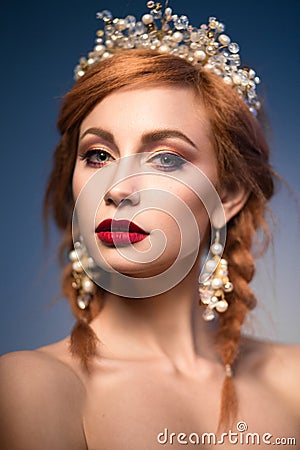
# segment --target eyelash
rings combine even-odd
[[[153,163],[156,159],[160,158],[161,164],[156,166],[158,169],[166,172],[168,171],[172,171],[180,169],[186,162],[182,157],[174,153],[170,152],[160,152],[162,153],[157,153],[152,156],[147,162]],[[113,159],[111,155],[107,151],[103,149],[91,149],[84,154],[80,156],[80,159],[85,161],[87,167],[99,168],[103,167],[109,160],[105,160],[96,162],[91,159],[95,156],[98,157],[102,154],[104,157]],[[162,158],[169,158],[169,162],[173,162],[173,164],[168,166],[162,163]]]
[[[149,161],[151,162],[159,158],[160,158],[162,162],[162,158],[169,158],[169,161],[173,161],[173,165],[171,166],[163,165],[161,164],[158,168],[158,169],[166,172],[168,171],[172,171],[180,169],[185,163],[186,162],[183,158],[176,154],[171,152],[161,152],[163,153],[158,153],[152,156]]]
[[[107,161],[97,161],[99,162],[92,161],[92,157],[94,156],[98,157],[101,153],[102,154],[111,158],[112,158],[110,154],[105,150],[101,149],[92,149],[81,155],[80,154],[80,159],[86,162],[86,166],[97,168],[100,168],[104,166]]]

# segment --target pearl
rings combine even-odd
[[[77,299],[77,304],[80,309],[84,310],[89,306],[90,300],[90,296],[88,295],[79,295]]]
[[[222,278],[227,276],[228,275],[228,271],[227,270],[222,268],[223,269],[219,269],[218,271],[218,275],[222,277]]]
[[[231,77],[227,76],[226,75],[223,79],[224,82],[228,85],[232,85],[232,81]]]
[[[217,28],[217,24],[218,24],[216,20],[211,20],[209,24],[209,26],[212,30],[213,29]]]
[[[101,55],[103,54],[105,50],[105,46],[103,45],[99,45],[101,44],[97,45],[96,45],[94,50],[96,50],[94,51]]]
[[[69,254],[69,258],[71,262],[74,262],[78,260],[77,253],[75,250],[72,250]]]
[[[177,31],[172,35],[172,37],[173,41],[177,42],[181,42],[183,38],[183,34],[181,32]]]
[[[87,293],[94,293],[95,291],[95,287],[94,283],[87,277],[82,280],[82,286],[83,290]]]
[[[226,34],[221,34],[218,39],[221,44],[226,46],[229,45],[231,40],[230,40],[229,36],[225,35]]]
[[[218,255],[222,254],[223,250],[223,246],[219,243],[213,243],[211,247],[211,251],[214,255]]]
[[[118,30],[119,30],[123,31],[122,30],[126,29],[127,23],[129,23],[124,20],[126,19],[119,19],[117,25]]]
[[[200,298],[203,304],[209,304],[211,301],[211,293],[207,291],[202,291],[204,290],[200,291]]]
[[[204,320],[206,321],[210,321],[214,319],[215,318],[215,314],[214,311],[208,308],[203,312],[203,316],[202,314]]]
[[[241,83],[241,79],[240,75],[235,75],[232,77],[233,83],[237,85]]]
[[[195,60],[202,61],[206,59],[206,53],[202,50],[197,50],[194,52],[194,56]]]
[[[222,74],[221,70],[217,68],[215,68],[214,71],[215,74],[219,76],[223,75]]]
[[[211,281],[212,288],[216,290],[221,288],[223,285],[223,283],[221,279],[217,278],[213,278],[212,283]]]
[[[165,9],[165,16],[167,17],[171,17],[172,15],[172,9],[169,7]]]
[[[258,100],[255,104],[255,107],[257,110],[261,108],[261,104]]]
[[[254,78],[256,74],[256,73],[253,69],[249,69],[249,76],[250,78]]]
[[[72,267],[74,271],[79,273],[83,272],[83,268],[82,265],[80,261],[75,261],[74,263],[73,261]]]
[[[227,292],[232,292],[233,290],[233,284],[230,282],[226,282],[224,286],[224,291]]]
[[[224,24],[219,22],[217,27],[217,31],[221,33],[224,32],[225,28],[225,25]]]
[[[153,16],[150,14],[145,14],[144,16],[143,14],[142,20],[145,25],[151,24],[153,21]]]
[[[221,313],[226,311],[228,307],[228,303],[224,300],[220,300],[217,304],[216,306],[216,310]]]
[[[217,265],[217,262],[213,260],[208,260],[205,265],[205,267],[208,271],[212,272],[216,269]]]
[[[228,264],[227,260],[223,258],[220,260],[220,266],[222,266],[222,268],[227,268]]]
[[[170,48],[170,47],[166,45],[162,45],[159,47],[159,51],[162,53],[166,53],[169,52]]]
[[[208,283],[209,285],[209,280],[208,282],[210,275],[211,274],[204,273],[200,275],[198,281],[200,282],[198,283],[206,284]]]
[[[211,297],[211,302],[214,304],[218,303],[219,300],[218,297],[214,296]]]
[[[232,369],[230,364],[226,364],[225,367],[225,373],[227,377],[232,377]]]
[[[112,40],[111,39],[107,39],[105,43],[106,47],[106,48],[110,49],[114,47],[114,44]]]
[[[87,262],[89,270],[90,269],[92,269],[96,267],[95,261],[94,261],[92,257],[88,257]]]
[[[193,42],[191,43],[195,43],[199,41],[201,37],[201,33],[196,29],[190,33],[190,40]]]
[[[190,47],[191,50],[197,50],[199,47],[197,43],[193,42],[191,42]]]

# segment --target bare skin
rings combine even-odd
[[[168,329],[173,330],[171,339],[162,331],[154,306],[150,328],[129,335],[121,328],[105,326],[105,310],[94,320],[93,327],[101,341],[91,374],[87,375],[78,360],[69,353],[69,338],[34,351],[13,353],[3,357],[1,361],[1,449],[6,450],[75,450],[102,450],[172,448],[183,448],[177,441],[178,433],[196,433],[215,432],[220,403],[220,390],[224,375],[224,371],[216,356],[211,340],[214,333],[210,326],[202,325],[200,308],[195,306],[193,320],[190,324],[191,335],[183,331],[184,320],[179,324],[175,323],[175,315],[169,320]],[[234,380],[239,400],[239,411],[237,420],[246,422],[250,433],[272,433],[271,444],[278,437],[294,437],[299,447],[300,399],[298,386],[300,373],[299,360],[299,347],[266,343],[243,338],[240,356],[235,369]],[[129,300],[123,310],[131,313],[135,310],[136,325],[143,320],[148,309],[140,305],[139,312]],[[168,429],[167,443],[163,445],[157,442],[157,435]],[[204,445],[200,448],[216,448],[220,445]],[[267,444],[262,444],[250,448],[265,448]],[[172,432],[177,434],[172,441],[170,436]],[[224,448],[232,447],[227,440]],[[195,448],[191,442],[186,448]],[[234,424],[231,431],[237,432]]]
[[[195,448],[196,441],[184,444],[192,433],[212,433],[216,431],[219,415],[221,387],[226,374],[214,347],[216,323],[204,323],[197,293],[199,265],[198,259],[190,272],[179,284],[158,296],[145,299],[126,298],[106,292],[101,313],[90,323],[99,340],[97,352],[89,375],[84,371],[78,359],[69,352],[69,338],[34,351],[11,353],[0,360],[0,450],[152,450],[164,447],[170,449]],[[218,181],[215,156],[210,139],[210,132],[203,108],[198,104],[191,90],[155,88],[123,90],[106,97],[82,122],[79,154],[73,178],[73,191],[75,199],[82,187],[99,166],[87,165],[80,152],[102,149],[106,152],[105,164],[119,158],[146,151],[158,156],[163,152],[177,154],[201,169],[216,186]],[[300,411],[300,351],[299,347],[273,344],[243,338],[239,357],[234,368],[234,380],[239,401],[238,421],[247,422],[249,433],[272,434],[268,437],[270,446],[278,438],[296,438],[299,449]],[[157,264],[129,263],[112,248],[97,243],[112,266],[122,273],[140,276],[148,276],[169,266],[176,255],[178,226],[162,211],[144,211],[142,194],[140,200],[141,212],[136,222],[148,231],[160,228],[164,231],[169,243]],[[154,179],[147,177],[136,187],[134,178],[111,189],[98,212],[97,220],[111,218],[116,208],[136,190],[150,186]],[[208,218],[193,192],[177,184],[170,184],[167,177],[160,177],[161,187],[168,188],[186,203],[193,212],[200,230],[207,230]],[[247,197],[246,192],[225,192],[219,190],[227,222],[241,209]],[[224,438],[223,448],[244,448],[241,444],[232,443]],[[141,252],[149,247],[147,238],[137,244]],[[200,448],[216,448],[222,445],[209,445],[206,440]],[[250,448],[267,448],[268,443],[261,442]],[[157,156],[156,168],[160,170],[163,160]],[[94,155],[91,160],[99,165],[99,160]],[[178,131],[189,138],[178,138]],[[236,424],[232,424],[232,432],[236,432]],[[128,201],[127,206],[135,206]]]

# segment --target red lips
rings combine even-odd
[[[146,238],[149,234],[142,229],[133,222],[126,220],[118,220],[106,219],[100,223],[97,227],[95,231],[99,239],[104,243],[112,245],[127,245],[131,243],[135,243],[140,241]]]

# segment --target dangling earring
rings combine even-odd
[[[220,313],[227,311],[228,304],[225,298],[225,293],[231,292],[233,290],[233,286],[228,277],[228,264],[227,260],[221,257],[224,249],[220,241],[220,233],[217,229],[214,242],[210,248],[210,256],[205,265],[206,272],[200,276],[199,283],[199,291],[200,299],[199,304],[202,304],[206,307],[203,313],[203,317],[205,321],[212,321],[216,316],[215,310]]]
[[[72,263],[72,277],[73,275],[72,287],[78,291],[77,299],[77,303],[78,307],[82,310],[86,310],[89,306],[94,294],[96,293],[97,287],[95,283],[90,279],[84,270],[84,266],[88,269],[92,269],[96,266],[93,260],[88,254],[85,246],[81,237],[80,236],[80,240],[74,243],[74,248],[69,254],[69,259]]]

